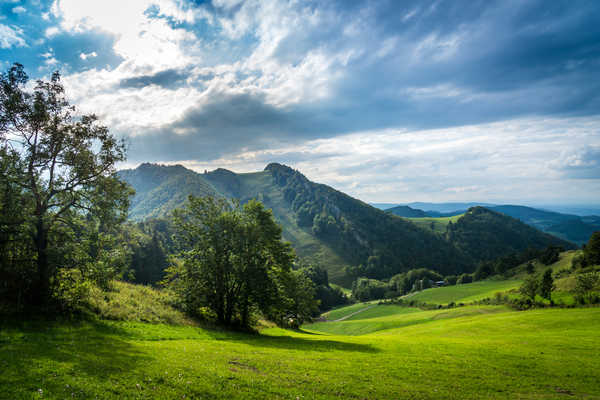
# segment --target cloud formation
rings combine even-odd
[[[70,95],[83,112],[97,112],[113,131],[130,139],[130,161],[177,161],[215,166],[233,159],[238,167],[255,165],[251,157],[279,157],[277,161],[299,163],[310,171],[312,161],[322,163],[332,173],[318,175],[340,185],[360,197],[393,201],[389,192],[413,201],[433,193],[459,200],[502,196],[492,183],[505,180],[519,183],[502,185],[508,193],[516,193],[536,179],[547,182],[537,192],[551,193],[549,180],[585,180],[580,197],[598,195],[597,151],[600,104],[600,6],[593,2],[532,0],[527,2],[509,1],[343,1],[215,0],[211,1],[159,0],[104,1],[56,0],[11,16],[0,28],[0,57],[19,56],[26,65],[31,60],[41,75],[60,67]],[[515,161],[512,153],[493,146],[507,146],[519,153],[522,140],[553,151],[520,154],[523,160]],[[570,123],[583,130],[576,146],[565,140]],[[361,147],[347,145],[347,139],[367,147],[373,156],[357,156],[358,163],[346,161],[352,152],[363,155]],[[319,152],[319,146],[330,141],[346,149],[339,157],[336,151]],[[417,146],[436,156],[416,158],[403,150]],[[526,134],[505,133],[514,123],[529,126]],[[406,177],[393,172],[400,170],[430,171]],[[398,181],[411,186],[405,193],[389,186]],[[520,169],[492,168],[501,164],[521,165]],[[347,176],[360,176],[364,179],[348,183]],[[563,153],[555,154],[558,142],[565,146]],[[1,8],[8,15],[15,4]],[[557,132],[553,125],[564,127],[565,132]],[[523,170],[536,171],[537,175],[523,174]],[[454,133],[462,132],[457,143]],[[451,177],[452,183],[438,182]]]

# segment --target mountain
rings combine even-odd
[[[424,211],[425,215],[419,216],[408,215],[408,210],[404,216],[403,211],[399,211],[396,215],[411,218],[422,218],[429,217],[440,218],[453,216],[463,214],[468,208],[476,206],[483,206],[489,209],[517,219],[544,232],[557,236],[563,239],[580,245],[586,243],[594,231],[600,230],[600,217],[596,216],[581,216],[573,214],[568,214],[524,206],[516,205],[493,205],[485,203],[410,203],[407,208],[413,209],[417,207]],[[391,210],[396,209],[402,210],[401,206],[386,210],[392,212]]]
[[[469,227],[484,229],[478,224],[461,225],[450,241],[446,235],[421,228],[407,220],[378,209],[325,185],[312,182],[299,172],[281,164],[271,163],[263,171],[251,173],[236,173],[223,169],[200,174],[179,166],[166,166],[143,164],[132,170],[120,171],[118,175],[137,190],[132,202],[131,218],[137,220],[167,216],[172,209],[183,206],[189,194],[236,198],[244,202],[252,198],[258,199],[271,209],[278,222],[282,225],[284,238],[292,243],[302,263],[319,265],[327,269],[332,282],[348,286],[353,278],[346,275],[346,267],[351,267],[369,277],[382,279],[413,268],[429,268],[448,275],[472,270],[477,262],[488,257],[500,257],[516,249],[507,237],[496,240],[492,249],[479,256],[475,249],[477,245],[468,232]],[[556,243],[555,239],[512,219],[511,226],[501,230],[520,232],[519,243],[533,243],[542,247]],[[489,219],[489,223],[502,223],[503,220]],[[490,233],[499,228],[488,225]]]
[[[431,216],[422,210],[412,208],[408,206],[398,206],[384,210],[387,212],[401,217],[410,218],[423,218]]]
[[[463,252],[474,259],[485,260],[491,260],[498,257],[499,253],[519,253],[529,248],[543,248],[549,246],[557,246],[566,249],[574,249],[573,244],[549,234],[541,232],[533,227],[523,223],[516,219],[492,210],[480,206],[470,208],[465,214],[454,223],[448,224],[446,233],[447,239]]]
[[[394,203],[369,203],[370,205],[374,207],[382,210],[386,210],[400,205],[402,204]]]
[[[404,204],[412,208],[424,210],[426,212],[434,211],[440,213],[446,214],[445,216],[451,216],[447,214],[453,214],[456,215],[464,213],[468,209],[472,207],[480,206],[487,207],[491,207],[495,206],[495,204],[476,202],[466,202],[468,203],[460,202],[438,203],[416,202],[411,202],[413,203]],[[435,216],[434,214],[429,216]]]
[[[118,176],[134,188],[136,193],[132,200],[130,208],[130,219],[138,221],[150,218],[166,217],[173,209],[182,207],[190,194],[198,196],[222,196],[215,188],[199,174],[180,165],[168,166],[145,163],[133,170],[122,170],[118,172]]]
[[[587,242],[594,231],[600,230],[600,217],[592,216],[587,216],[583,217],[571,214],[565,214],[523,206],[513,205],[492,206],[490,209],[520,220],[525,223],[543,231],[557,236],[564,239],[578,244],[582,244]]]

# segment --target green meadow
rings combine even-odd
[[[519,398],[523,399],[600,398],[600,335],[600,308],[546,309],[518,312],[500,306],[464,307],[447,310],[423,311],[395,306],[378,305],[360,318],[338,322],[324,322],[305,326],[300,332],[267,327],[258,334],[235,333],[200,327],[113,321],[63,322],[36,321],[3,323],[0,333],[0,397],[4,399],[70,398],[103,399],[183,398],[206,399],[390,399],[394,398],[441,399]]]
[[[446,232],[446,228],[449,222],[456,223],[465,213],[454,216],[448,217],[435,217],[413,218],[406,218],[416,225],[423,229],[430,230],[434,232],[442,234]]]
[[[457,303],[467,303],[487,298],[493,298],[497,292],[504,292],[515,289],[518,289],[522,282],[521,280],[504,280],[500,281],[494,280],[487,280],[466,284],[461,284],[437,288],[431,288],[405,296],[404,299],[434,304],[441,304],[445,305],[452,302]]]

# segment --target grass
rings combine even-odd
[[[509,308],[494,306],[472,306],[470,307],[463,307],[442,311],[438,310],[430,311],[422,311],[416,308],[404,308],[405,312],[391,313],[383,316],[366,319],[348,320],[337,322],[318,322],[304,326],[307,330],[339,335],[363,335],[386,330],[427,323],[437,319],[445,319],[462,317],[468,315],[475,315],[487,313],[506,312]],[[383,305],[379,307],[395,307],[391,306]],[[403,307],[396,306],[398,309]]]
[[[448,217],[437,217],[414,218],[405,218],[413,223],[423,229],[432,231],[438,233],[442,234],[446,232],[446,228],[449,222],[456,223],[465,213],[454,216]]]
[[[358,320],[375,318],[391,316],[416,312],[421,311],[417,308],[413,308],[396,305],[389,305],[379,304],[367,309],[349,317],[346,321],[351,321]]]
[[[459,303],[467,303],[483,299],[488,297],[493,298],[496,292],[505,292],[513,289],[517,289],[521,284],[522,280],[505,280],[501,281],[491,280],[487,280],[466,284],[462,284],[437,288],[427,289],[404,297],[408,300],[414,300],[434,304],[441,304],[445,305],[452,302]]]
[[[172,306],[174,299],[169,292],[142,285],[138,285],[117,281],[111,282],[112,290],[108,292],[104,292],[97,289],[92,290],[89,302],[91,310],[102,319],[114,320],[172,324],[179,325],[194,325],[194,321],[190,319],[183,313]]]
[[[600,308],[572,309],[545,309],[522,312],[508,311],[500,307],[465,307],[460,309],[428,311],[336,323],[326,323],[327,326],[356,324],[368,326],[381,319],[397,323],[384,329],[360,336],[331,335],[313,329],[299,332],[270,328],[257,335],[209,330],[197,327],[111,321],[77,323],[40,321],[0,323],[0,399],[67,398],[105,399],[182,398],[239,399],[380,399],[401,398],[430,399],[477,399],[481,398],[522,399],[600,398],[600,371],[597,367],[600,356]]]
[[[346,317],[351,314],[365,309],[373,305],[369,303],[357,303],[351,305],[338,308],[334,309],[323,314],[323,316],[326,320],[331,321]]]

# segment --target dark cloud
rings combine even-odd
[[[119,84],[119,88],[142,88],[151,85],[156,85],[165,88],[174,89],[182,85],[188,77],[190,73],[175,69],[167,69],[151,75],[146,75],[128,78],[121,80]]]

